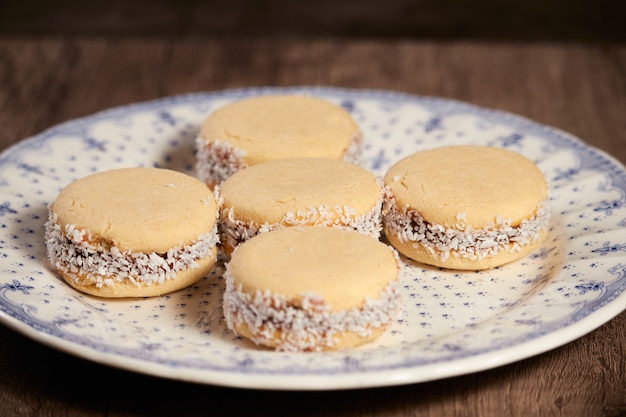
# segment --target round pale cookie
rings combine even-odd
[[[537,248],[545,238],[549,221],[548,190],[545,178],[537,166],[524,156],[502,148],[483,146],[449,146],[418,152],[402,159],[390,168],[384,178],[386,194],[383,210],[384,232],[389,242],[402,254],[417,261],[445,268],[475,270],[492,268],[519,259]]]
[[[210,271],[216,260],[218,237],[217,218],[217,205],[211,192],[203,182],[182,173],[159,168],[124,168],[96,173],[72,182],[63,189],[49,208],[49,217],[44,229],[49,261],[63,279],[73,287],[85,293],[105,297],[143,297],[160,295],[180,289],[198,281]]]
[[[341,107],[323,99],[308,96],[288,95],[269,95],[249,98],[234,102],[215,111],[206,118],[196,140],[197,156],[197,176],[211,186],[218,184],[240,169],[276,159],[298,157],[320,157],[346,160],[350,162],[357,162],[362,137],[359,127],[347,111]]]
[[[237,172],[215,188],[215,195],[219,203],[221,240],[227,253],[239,244],[257,234],[286,227],[318,225],[354,230],[377,239],[382,229],[382,218],[381,214],[383,191],[382,183],[375,175],[363,168],[345,161],[325,158],[291,158],[266,162]]]
[[[379,337],[397,316],[401,308],[399,285],[400,260],[392,247],[353,231],[322,227],[308,227],[288,228],[258,235],[237,247],[226,267],[225,277],[224,312],[228,328],[257,344],[285,351],[313,351],[346,349],[368,343]]]

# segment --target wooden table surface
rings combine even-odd
[[[156,37],[81,35],[19,35],[0,36],[0,148],[6,148],[53,125],[111,107],[183,93],[253,86],[331,86],[388,90],[457,99],[526,116],[538,122],[570,132],[626,163],[626,45],[619,43],[432,40],[424,39],[302,38],[296,37],[264,38]],[[0,324],[0,416],[246,416],[507,416],[626,416],[626,312],[577,340],[543,354],[491,370],[431,382],[372,389],[312,392],[256,391],[187,383],[143,375],[103,366],[45,347]]]

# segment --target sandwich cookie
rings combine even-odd
[[[262,163],[237,172],[213,189],[219,205],[221,240],[227,254],[240,243],[260,233],[292,226],[326,226],[354,230],[377,239],[382,231],[382,208],[383,190],[382,181],[365,169],[341,160],[322,158],[289,158]]]
[[[67,185],[49,207],[49,217],[44,228],[48,260],[67,283],[82,292],[103,297],[143,297],[160,295],[180,289],[198,281],[210,271],[216,261],[217,245],[219,239],[217,224],[217,205],[211,192],[202,181],[175,171],[153,168],[123,168],[92,174]]]
[[[356,162],[359,156],[362,137],[359,127],[346,110],[328,101],[315,97],[291,95],[271,95],[254,97],[235,102],[217,110],[207,117],[196,140],[197,158],[197,176],[211,187],[221,182],[240,169],[276,159],[296,157],[322,157]]]
[[[331,228],[307,226],[287,228],[258,235],[237,247],[226,267],[225,275],[226,285],[223,307],[227,326],[236,333],[260,345],[283,351],[316,351],[348,349],[377,339],[398,316],[401,306],[399,283],[400,262],[396,251],[390,246],[353,231]]]
[[[418,152],[399,161],[390,168],[384,178],[386,190],[383,212],[384,232],[389,242],[400,252],[411,259],[428,264],[451,269],[480,270],[496,267],[523,257],[539,246],[545,238],[549,223],[548,188],[543,174],[532,161],[521,155],[505,149],[485,146],[449,146]]]

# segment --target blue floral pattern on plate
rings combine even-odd
[[[626,223],[626,172],[619,162],[571,135],[511,114],[450,100],[382,91],[300,87],[240,89],[178,96],[116,108],[55,126],[6,150],[0,156],[0,321],[41,343],[100,363],[154,375],[202,383],[253,388],[296,389],[324,389],[368,387],[420,382],[487,369],[535,355],[574,340],[608,321],[626,308],[626,247],[623,242]],[[194,286],[163,297],[148,299],[105,300],[75,292],[46,266],[43,228],[48,206],[65,184],[96,171],[129,166],[153,166],[170,168],[194,175],[194,139],[208,113],[227,103],[256,94],[313,94],[341,105],[351,113],[365,134],[363,165],[380,176],[397,160],[418,150],[454,144],[476,144],[505,147],[529,157],[542,169],[550,185],[552,218],[548,238],[541,248],[522,260],[489,271],[467,272],[440,270],[403,259],[402,282],[405,307],[401,316],[381,339],[370,345],[344,352],[284,353],[261,349],[227,331],[221,312],[222,266]]]

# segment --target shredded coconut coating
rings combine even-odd
[[[292,226],[324,226],[356,231],[362,234],[378,239],[382,230],[382,212],[383,194],[381,185],[381,194],[370,211],[362,214],[357,214],[355,209],[346,205],[330,207],[325,205],[321,205],[317,207],[309,207],[305,210],[286,213],[278,223],[270,223],[266,222],[262,224],[254,221],[243,221],[236,218],[234,207],[224,207],[224,200],[220,192],[220,186],[215,186],[214,195],[217,203],[220,218],[219,227],[221,240],[223,244],[232,248],[258,234]]]
[[[360,165],[362,161],[362,148],[363,136],[360,132],[353,136],[350,142],[343,155],[343,160],[356,165]]]
[[[380,299],[366,299],[362,307],[343,311],[331,311],[322,297],[312,292],[302,292],[301,306],[295,306],[286,297],[266,291],[257,291],[254,295],[243,292],[240,287],[236,288],[227,267],[225,274],[226,284],[223,307],[228,328],[236,333],[236,324],[245,324],[253,336],[252,340],[257,344],[274,347],[280,351],[302,352],[332,349],[336,344],[335,336],[344,332],[353,332],[362,337],[368,337],[374,329],[386,328],[398,315],[402,304],[398,280],[391,281],[380,293]]]
[[[239,149],[234,147],[227,142],[217,142],[209,143],[203,138],[199,136],[195,140],[196,146],[196,170],[198,178],[207,184],[212,185],[218,184],[239,170],[249,166],[243,159],[246,153],[245,150]]]
[[[242,149],[234,147],[229,142],[221,142],[217,141],[209,143],[202,137],[198,136],[195,140],[196,152],[196,172],[199,179],[210,185],[214,185],[219,184],[237,171],[249,166],[245,161],[246,151]],[[358,132],[351,140],[342,158],[344,161],[358,165],[360,162],[362,150],[361,148],[362,138],[362,134]]]
[[[189,245],[179,245],[170,249],[167,253],[121,251],[115,246],[108,246],[103,242],[94,243],[91,233],[71,225],[60,226],[57,222],[57,215],[49,210],[49,216],[45,226],[45,236],[48,260],[61,272],[84,285],[86,280],[100,288],[105,285],[111,286],[118,282],[128,280],[138,286],[144,285],[161,284],[166,280],[175,279],[177,272],[198,266],[196,260],[208,257],[219,240],[217,224],[210,232],[202,234]]]
[[[399,208],[390,190],[386,188],[385,197],[383,204],[383,220],[385,228],[395,235],[402,242],[413,242],[421,244],[431,255],[441,261],[445,261],[451,256],[467,258],[474,260],[494,256],[500,252],[506,250],[513,252],[519,251],[522,246],[537,242],[541,237],[541,233],[547,230],[549,222],[549,209],[547,200],[539,203],[534,215],[527,219],[522,220],[518,226],[511,226],[511,219],[505,219],[498,215],[495,222],[487,225],[480,229],[475,229],[465,221],[465,213],[459,213],[456,218],[459,223],[452,225],[429,224],[417,210],[407,207]]]

